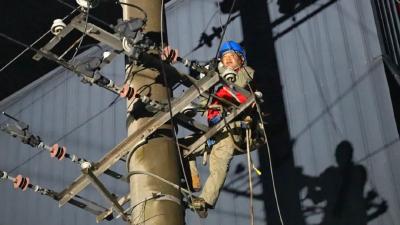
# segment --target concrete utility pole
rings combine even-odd
[[[139,224],[144,223],[148,225],[184,225],[184,209],[182,205],[178,204],[182,198],[180,192],[174,188],[158,180],[147,175],[133,175],[130,179],[130,190],[131,204],[134,208],[131,219],[131,224]],[[129,171],[144,171],[152,173],[172,182],[179,185],[180,181],[180,170],[178,154],[175,144],[172,140],[164,137],[152,137],[147,143],[136,150],[128,159],[129,167]],[[161,72],[153,70],[133,67],[131,77],[133,73],[135,74],[130,85],[136,90],[144,89],[143,94],[149,94],[152,99],[166,103],[169,89],[163,85]],[[161,0],[124,0],[125,3],[137,5],[143,9],[149,15],[145,32],[152,32],[160,34],[161,30]],[[136,112],[128,116],[127,121],[128,135],[132,134],[138,127],[150,119],[152,115],[147,115],[145,111]],[[138,17],[143,19],[143,14],[135,8],[123,5],[123,16],[124,20]],[[165,194],[164,198],[153,198],[155,193]],[[162,131],[172,131],[170,126],[164,125]]]

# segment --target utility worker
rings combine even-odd
[[[209,161],[209,168],[210,174],[205,183],[202,191],[199,197],[192,200],[192,205],[199,215],[203,218],[207,216],[207,209],[214,208],[225,181],[234,152],[239,143],[244,143],[244,138],[243,129],[235,123],[229,124],[231,129],[224,129],[216,134],[209,140],[208,144],[211,149]],[[253,78],[254,70],[246,65],[246,56],[242,47],[237,43],[233,41],[228,41],[223,43],[219,51],[219,56],[220,62],[218,66],[219,73],[226,79],[238,86],[247,89],[249,84]],[[246,102],[246,97],[239,92],[225,85],[217,85],[214,94],[219,97],[236,104],[240,104]],[[223,119],[224,113],[222,109],[226,106],[219,99],[214,98],[208,107],[207,118],[209,126],[214,126]],[[163,51],[171,55],[171,47]],[[177,51],[174,52],[172,58],[177,58]]]
[[[193,200],[192,204],[198,211],[200,216],[207,217],[207,208],[214,208],[226,178],[231,160],[232,160],[237,143],[243,143],[244,139],[243,130],[235,124],[230,124],[232,133],[225,129],[216,134],[213,138],[212,143],[209,161],[209,168],[210,174],[205,183],[199,198]],[[254,70],[247,66],[245,53],[242,47],[237,43],[233,41],[228,41],[223,43],[219,51],[220,63],[218,67],[219,71],[222,76],[236,85],[246,89],[253,78]],[[240,93],[234,90],[225,85],[218,87],[214,94],[219,97],[237,104],[243,103],[248,99]],[[213,99],[207,112],[207,118],[209,126],[213,126],[223,119],[224,112],[220,110],[223,105],[218,99]]]

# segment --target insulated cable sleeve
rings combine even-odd
[[[133,175],[141,174],[143,175],[147,175],[157,179],[169,185],[186,195],[192,194],[187,189],[183,188],[176,184],[172,183],[172,182],[165,179],[157,175],[150,172],[144,171],[130,171],[127,176],[127,180],[128,179]]]
[[[209,69],[208,69],[204,66],[199,65],[196,61],[193,61],[179,57],[177,57],[177,61],[182,63],[185,66],[194,70],[195,70],[200,73],[207,74],[209,71]]]

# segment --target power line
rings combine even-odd
[[[88,123],[99,116],[100,115],[105,112],[110,108],[111,108],[112,104],[109,105],[94,115],[90,117],[86,120],[71,130],[64,134],[60,137],[55,140],[54,142],[58,142],[80,128]],[[10,174],[11,173],[23,166],[38,156],[45,151],[40,151],[31,156],[27,159],[10,170]],[[119,98],[115,103],[115,104],[122,100],[122,98]]]
[[[84,31],[81,37],[80,38],[78,46],[77,46],[73,55],[70,61],[74,63],[75,57],[77,54],[82,44],[83,40],[86,36],[88,24],[88,21],[90,13],[89,13],[90,11],[90,7],[88,7],[86,13],[85,24]]]
[[[223,30],[220,41],[219,42],[214,59],[217,59],[219,51],[219,47],[220,48],[224,38],[227,28],[233,12],[233,10],[236,4],[236,0],[233,0],[229,13],[227,20],[223,28]]]
[[[0,70],[0,72],[1,72],[7,68],[19,58],[25,53],[29,50],[30,50],[30,47],[32,47],[41,40],[47,35],[50,33],[51,33],[51,29],[50,29],[46,32],[36,40],[28,47],[27,47],[16,56],[3,66]],[[76,8],[68,14],[68,15],[61,19],[63,20],[63,21],[69,17],[73,14],[79,9],[77,8]]]

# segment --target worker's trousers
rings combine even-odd
[[[219,196],[221,190],[223,186],[228,172],[230,163],[233,157],[235,149],[235,143],[233,140],[234,137],[236,141],[240,141],[240,135],[230,135],[229,132],[223,132],[215,136],[216,143],[212,147],[209,160],[209,168],[210,174],[206,181],[201,194],[200,197],[204,199],[210,206],[214,206]]]

